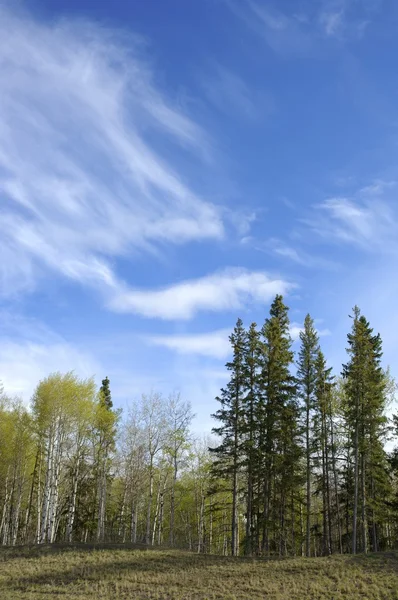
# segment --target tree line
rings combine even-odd
[[[232,360],[226,365],[231,377],[218,398],[219,408],[214,416],[218,423],[214,430],[221,442],[211,451],[214,456],[213,474],[227,482],[231,495],[231,555],[302,555],[311,556],[384,550],[392,547],[398,539],[397,452],[388,455],[384,447],[394,427],[397,433],[397,417],[390,423],[386,415],[387,404],[394,396],[395,384],[388,371],[382,367],[382,341],[356,306],[353,311],[351,332],[347,336],[347,359],[340,374],[333,375],[322,352],[313,319],[308,314],[299,336],[300,347],[296,357],[292,347],[288,310],[279,294],[271,305],[269,316],[260,330],[254,322],[246,331],[240,318],[231,336]]]
[[[3,390],[0,394],[0,545],[65,542],[112,542],[175,546],[199,552],[228,553],[230,494],[221,486],[216,492],[210,493],[212,481],[208,439],[196,439],[190,431],[193,415],[190,403],[183,400],[177,392],[166,397],[156,392],[145,394],[133,404],[123,420],[121,412],[113,407],[109,379],[105,377],[98,391],[93,379],[84,380],[71,373],[53,373],[38,384],[28,408],[17,398],[10,398]]]
[[[351,330],[347,338],[347,359],[340,373],[333,374],[322,352],[313,319],[307,314],[300,336],[300,348],[295,354],[290,330],[289,313],[282,296],[277,295],[261,329],[253,322],[247,330],[239,318],[230,337],[232,359],[226,364],[230,380],[216,399],[219,407],[215,414],[214,438],[197,439],[192,433],[192,405],[175,392],[167,397],[153,391],[134,402],[125,416],[113,406],[109,378],[105,378],[98,390],[93,379],[81,379],[73,373],[53,373],[38,383],[29,407],[0,390],[0,545],[65,542],[126,542],[179,547],[199,552],[239,555],[323,555],[393,548],[398,539],[398,451],[387,452],[384,446],[393,433],[398,434],[398,418],[387,419],[386,408],[394,396],[395,382],[382,364],[382,341],[356,306],[353,312]]]

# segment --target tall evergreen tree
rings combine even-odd
[[[346,393],[345,416],[349,429],[353,460],[354,494],[352,529],[352,553],[356,554],[358,546],[358,515],[361,508],[359,519],[361,527],[360,536],[360,547],[363,552],[368,551],[368,521],[370,516],[375,525],[372,529],[372,546],[377,548],[377,530],[374,511],[370,513],[368,503],[370,499],[375,499],[375,483],[384,471],[385,455],[382,443],[383,428],[385,423],[385,375],[381,366],[382,346],[380,335],[374,335],[373,331],[365,317],[361,315],[359,308],[355,306],[354,311],[352,331],[348,335],[348,348],[349,362],[342,367]]]
[[[298,417],[296,397],[296,383],[291,371],[293,365],[294,357],[289,327],[288,307],[284,304],[282,295],[276,295],[270,309],[270,316],[265,322],[261,332],[262,344],[261,367],[262,412],[260,430],[261,450],[263,457],[263,484],[262,540],[261,545],[264,552],[269,553],[271,549],[271,534],[273,534],[272,543],[274,550],[285,551],[286,531],[286,512],[288,493],[299,458],[299,450],[297,425]]]
[[[94,433],[95,445],[95,467],[97,479],[96,485],[97,491],[97,541],[103,541],[105,537],[105,525],[109,478],[111,463],[110,456],[115,447],[116,426],[119,415],[119,411],[114,411],[111,396],[109,380],[107,376],[103,381],[99,391]]]
[[[243,417],[243,426],[244,440],[242,449],[244,456],[247,477],[246,498],[246,520],[245,543],[245,554],[252,555],[254,548],[254,502],[255,482],[261,474],[259,471],[258,436],[259,400],[260,396],[259,383],[260,347],[260,335],[256,323],[252,323],[248,332],[246,350],[244,358],[244,378],[245,394],[242,401]]]
[[[230,373],[230,380],[226,387],[221,390],[220,396],[216,398],[220,405],[220,409],[212,416],[221,424],[217,427],[213,428],[212,432],[221,437],[221,443],[217,447],[209,449],[215,456],[213,471],[216,476],[229,477],[231,482],[232,502],[231,527],[231,555],[237,555],[239,551],[238,528],[238,505],[239,483],[239,473],[242,461],[243,408],[242,404],[245,390],[245,371],[244,366],[247,344],[247,334],[243,326],[243,321],[239,318],[229,339],[232,347],[233,355],[232,360],[225,365]]]
[[[110,385],[110,381],[108,377],[106,377],[103,381],[102,379],[102,384],[99,391],[100,397],[100,401],[107,410],[111,410],[113,407],[113,403],[111,397]]]
[[[331,395],[334,384],[332,374],[332,369],[327,367],[325,358],[320,348],[317,353],[315,364],[314,401],[314,416],[313,447],[320,460],[320,466],[318,479],[319,483],[317,491],[321,493],[322,501],[322,551],[325,556],[331,554],[333,549],[332,532],[332,474],[335,467],[332,445],[331,420],[333,420]],[[338,525],[340,525],[339,506],[337,495],[337,490],[335,490],[336,499],[337,519]]]
[[[297,374],[300,396],[303,402],[304,413],[305,417],[304,422],[305,450],[306,460],[306,555],[311,556],[311,492],[313,444],[312,419],[315,398],[316,372],[316,362],[319,350],[319,340],[312,317],[308,313],[304,322],[304,328],[300,333],[300,339],[301,345],[298,358],[298,369]]]

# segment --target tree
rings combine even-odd
[[[71,408],[71,430],[70,441],[68,451],[70,458],[68,466],[69,475],[67,520],[66,525],[66,541],[72,542],[76,516],[76,510],[79,488],[86,477],[91,466],[89,463],[91,457],[90,452],[91,431],[96,415],[95,388],[93,380],[90,380],[88,386],[82,385],[76,389],[74,402]]]
[[[32,467],[32,458],[34,441],[33,434],[33,425],[31,416],[20,400],[9,398],[0,392],[0,498],[2,502],[2,510],[0,514],[0,543],[7,545],[16,545],[18,538],[23,539],[24,531],[28,525],[29,517],[26,513],[27,522],[22,523],[23,515],[22,511],[24,499],[26,502],[29,483],[29,472]]]
[[[300,333],[300,339],[301,345],[298,358],[298,367],[297,376],[300,396],[304,404],[305,423],[304,421],[305,443],[306,465],[306,555],[311,556],[311,493],[312,463],[313,445],[311,425],[312,421],[311,418],[314,406],[314,399],[316,380],[316,362],[319,351],[319,339],[315,329],[313,320],[308,313],[304,322],[304,328]]]
[[[129,537],[131,542],[137,543],[139,517],[144,508],[146,485],[146,441],[145,434],[140,417],[140,410],[136,402],[129,410],[128,418],[123,425],[120,448],[121,476],[123,479],[123,487],[124,491],[120,518],[122,530],[122,539],[125,540],[127,526],[129,529]],[[127,506],[129,509],[124,522],[124,513]]]
[[[145,451],[148,458],[147,462],[148,466],[148,495],[146,517],[145,542],[148,546],[151,542],[151,523],[154,487],[154,477],[157,457],[162,454],[166,440],[167,424],[164,399],[161,394],[152,391],[151,394],[142,396],[141,412],[140,417],[144,431],[145,441]]]
[[[245,458],[244,463],[247,473],[246,508],[245,554],[252,555],[254,548],[254,496],[255,476],[259,477],[258,466],[258,434],[259,400],[260,396],[259,383],[260,351],[260,335],[256,323],[252,323],[247,334],[247,344],[245,345],[244,364],[244,376],[245,394],[242,400],[243,419],[242,430],[244,437],[242,448],[243,454]]]
[[[262,345],[261,368],[262,409],[260,431],[263,479],[262,548],[268,555],[270,551],[270,535],[272,527],[274,535],[273,546],[278,547],[280,553],[286,553],[286,514],[288,495],[296,478],[296,472],[300,456],[298,421],[298,410],[296,398],[297,385],[291,371],[293,364],[294,356],[289,328],[288,307],[284,304],[282,295],[276,295],[270,309],[270,316],[265,322],[261,332]]]
[[[103,541],[105,536],[105,525],[108,484],[111,465],[110,456],[115,447],[115,443],[117,428],[117,422],[121,413],[113,410],[113,404],[111,399],[110,382],[107,376],[102,382],[98,395],[95,417],[94,438],[95,469],[97,480],[97,541]]]
[[[334,442],[333,437],[333,419],[331,395],[334,383],[333,384],[332,369],[327,367],[326,361],[322,351],[318,348],[315,364],[314,401],[314,442],[313,446],[321,458],[320,490],[322,495],[322,518],[323,522],[322,541],[322,550],[324,555],[330,555],[333,549],[332,536],[332,520],[330,466],[332,465],[332,470],[335,477],[336,469],[334,451],[332,447]],[[339,540],[341,546],[341,539],[339,505],[337,494],[337,489],[335,489],[336,499],[337,520],[339,531]]]
[[[61,520],[61,505],[60,501],[61,483],[66,477],[65,460],[69,442],[73,429],[76,402],[80,399],[92,399],[94,388],[93,379],[81,380],[71,372],[64,375],[56,372],[39,383],[33,396],[32,409],[36,427],[38,452],[41,458],[37,474],[38,479],[37,492],[37,507],[38,521],[37,538],[39,542],[54,542]]]
[[[386,419],[384,414],[386,379],[381,365],[382,345],[380,335],[374,335],[369,323],[360,312],[359,308],[355,306],[354,311],[352,331],[348,335],[348,348],[349,362],[342,367],[346,395],[345,416],[350,432],[350,438],[353,460],[354,496],[352,526],[352,553],[356,554],[358,543],[358,520],[359,506],[361,510],[360,518],[361,532],[360,542],[362,551],[366,552],[368,548],[368,519],[369,515],[368,498],[375,499],[375,486],[377,479],[383,472],[383,464],[386,459],[382,444],[383,429]],[[377,529],[374,513],[372,519],[375,525],[373,529],[373,548],[377,547]]]
[[[190,403],[182,401],[180,394],[173,394],[169,396],[166,407],[168,424],[168,435],[166,451],[172,467],[172,474],[170,490],[170,517],[169,540],[171,546],[175,545],[174,544],[175,505],[176,501],[175,494],[177,481],[180,465],[189,448],[189,430],[193,417],[192,409]]]
[[[245,389],[245,379],[244,362],[247,345],[247,335],[244,329],[242,320],[238,319],[233,332],[229,338],[233,354],[232,360],[225,365],[230,373],[230,380],[225,388],[221,390],[221,395],[215,399],[220,403],[220,409],[212,416],[220,423],[219,427],[214,427],[212,432],[221,438],[221,443],[216,447],[210,449],[215,457],[213,468],[215,476],[230,478],[232,499],[231,534],[231,552],[234,557],[239,552],[238,527],[238,512],[239,472],[242,462],[241,448],[242,442],[243,421],[242,402]]]

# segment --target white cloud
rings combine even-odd
[[[318,18],[318,22],[322,32],[329,38],[336,38],[340,40],[353,39],[359,39],[363,36],[366,29],[370,23],[373,16],[380,8],[381,4],[381,0],[362,0],[358,2],[355,0],[322,0]]]
[[[279,256],[287,259],[295,263],[308,268],[316,268],[329,269],[333,270],[337,268],[336,263],[331,260],[321,257],[313,253],[306,252],[300,248],[291,246],[282,241],[272,237],[267,243],[266,246],[274,253]]]
[[[321,13],[320,18],[320,23],[324,30],[327,36],[331,37],[337,35],[341,30],[343,26],[343,10],[335,12],[327,12]]]
[[[282,56],[287,57],[301,55],[306,55],[312,47],[312,41],[307,29],[307,24],[305,20],[292,16],[284,14],[280,11],[271,7],[269,4],[266,5],[249,0],[245,3],[247,8],[242,10],[241,5],[236,4],[235,10],[251,27],[259,32],[273,51]]]
[[[163,289],[155,290],[121,290],[110,299],[109,307],[116,311],[136,313],[146,317],[156,317],[164,319],[190,319],[199,311],[212,311],[235,310],[243,308],[245,304],[249,302],[262,304],[270,300],[277,294],[286,294],[294,285],[281,279],[274,279],[262,272],[252,272],[241,269],[228,269],[198,279],[188,280]]]
[[[263,209],[254,210],[250,211],[242,209],[241,210],[237,209],[238,210],[228,210],[224,211],[226,217],[233,225],[238,235],[241,236],[240,242],[244,243],[251,229],[251,225],[257,220],[259,213],[263,212]]]
[[[20,343],[9,340],[2,340],[0,347],[0,377],[8,394],[21,396],[25,402],[29,401],[39,380],[56,371],[66,372],[72,370],[82,377],[90,377],[97,373],[100,374],[98,364],[92,356],[81,351],[72,344],[63,343],[45,344],[32,343],[26,340]]]
[[[171,161],[171,147],[167,149],[167,160],[156,152],[156,143],[180,145],[207,159],[211,151],[208,137],[201,127],[162,94],[155,82],[151,67],[143,55],[143,43],[132,35],[127,36],[82,22],[64,20],[60,23],[40,24],[28,16],[17,16],[0,7],[0,195],[2,230],[0,250],[3,259],[0,265],[0,277],[3,295],[34,287],[37,277],[51,270],[84,283],[94,281],[101,285],[117,282],[109,262],[117,256],[129,256],[138,250],[154,252],[161,243],[182,244],[188,241],[223,237],[224,229],[219,209],[198,196],[178,173],[176,164]]]
[[[231,345],[229,341],[229,337],[231,333],[231,329],[223,329],[201,334],[195,334],[150,336],[145,339],[149,344],[164,347],[177,352],[182,355],[199,355],[219,359],[226,359],[231,353]],[[289,329],[290,335],[294,341],[299,339],[299,335],[303,331],[303,327],[300,323],[292,322]],[[319,337],[331,336],[331,331],[327,328],[316,328]],[[315,323],[320,322],[319,318]]]
[[[300,336],[301,331],[303,331],[303,327],[299,324],[295,323],[291,323],[290,325],[289,332],[292,339],[295,340],[299,339],[299,334]]]
[[[294,322],[290,324],[290,329],[289,329],[291,337],[295,341],[299,339],[300,334],[303,330],[303,325],[302,325],[298,323]],[[319,337],[326,337],[332,335],[330,330],[326,328],[320,329],[316,328],[317,333]],[[316,319],[315,318],[314,322],[320,321]]]
[[[315,234],[324,239],[336,242],[343,242],[354,245],[371,252],[392,252],[397,250],[398,220],[398,213],[396,199],[396,182],[392,181],[385,182],[376,180],[375,184],[359,189],[353,196],[329,198],[320,204],[316,205],[312,217],[302,220]]]
[[[224,116],[227,112],[234,116],[237,114],[251,120],[255,120],[266,117],[274,111],[275,105],[274,101],[271,95],[267,92],[248,86],[244,79],[229,69],[219,64],[215,63],[209,74],[202,78],[201,84],[208,99]]]
[[[236,14],[254,30],[258,32],[273,51],[284,58],[293,58],[304,55],[319,55],[323,48],[325,39],[337,39],[341,42],[358,39],[362,37],[374,14],[380,8],[381,0],[375,0],[320,0],[316,3],[308,1],[300,4],[300,12],[281,12],[279,7],[284,3],[271,2],[261,2],[257,0],[230,0],[229,5]]]
[[[221,330],[200,334],[174,335],[147,337],[147,341],[151,344],[165,347],[175,351],[181,354],[194,354],[211,357],[219,359],[224,359],[231,353],[231,346],[229,340],[230,330],[224,329]]]
[[[95,375],[101,376],[102,370],[98,362],[91,353],[75,344],[70,343],[41,324],[32,319],[21,318],[9,313],[0,313],[0,319],[3,325],[1,329],[0,340],[0,380],[4,385],[4,389],[8,394],[20,396],[27,403],[30,399],[39,380],[56,371],[66,372],[73,370],[78,376],[86,378]]]
[[[395,190],[396,186],[395,182],[378,182],[361,189],[352,197],[336,197],[327,199],[316,207],[316,215],[304,221],[315,233],[324,238],[353,244],[370,251],[379,250],[385,250],[389,251],[396,247],[396,242],[398,230],[398,215],[396,207]]]
[[[241,243],[252,246],[255,250],[275,255],[281,258],[307,268],[316,268],[332,270],[336,270],[339,266],[334,261],[321,257],[317,254],[306,251],[301,247],[297,245],[294,248],[291,244],[277,238],[271,238],[265,241],[258,240],[251,236],[247,236],[241,239]],[[305,243],[309,240],[303,240]]]

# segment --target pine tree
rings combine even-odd
[[[301,346],[298,359],[298,370],[297,374],[300,396],[304,404],[304,408],[305,420],[304,424],[305,444],[306,466],[306,555],[311,556],[311,490],[312,468],[313,441],[312,436],[312,417],[314,405],[314,399],[316,380],[316,362],[319,350],[319,339],[312,319],[309,314],[305,317],[304,328],[300,333]]]
[[[244,329],[242,320],[238,319],[234,330],[229,339],[232,347],[233,359],[225,365],[231,375],[226,388],[222,389],[220,396],[216,398],[220,405],[220,409],[212,416],[220,423],[219,427],[213,428],[212,432],[221,437],[221,444],[211,450],[215,457],[213,471],[215,475],[230,479],[231,483],[232,501],[231,532],[231,555],[237,555],[239,551],[238,528],[238,510],[239,474],[242,463],[242,454],[243,412],[242,405],[245,389],[245,377],[244,362],[247,345],[247,334]]]

